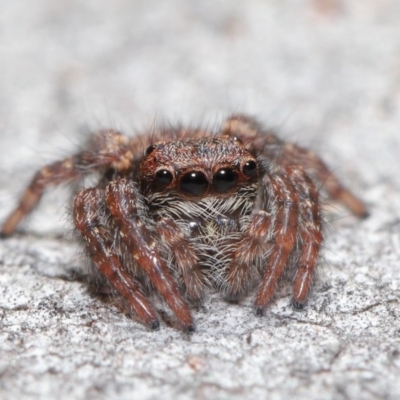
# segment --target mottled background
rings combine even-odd
[[[400,398],[400,259],[400,2],[396,0],[264,0],[230,1],[214,0],[116,1],[2,0],[0,20],[0,222],[7,214],[36,169],[77,149],[89,130],[112,126],[131,134],[159,123],[185,123],[217,126],[227,114],[238,111],[253,114],[285,138],[316,150],[349,187],[366,201],[372,216],[361,222],[340,208],[328,217],[327,240],[318,280],[305,312],[295,312],[289,307],[290,287],[284,285],[263,319],[252,315],[251,298],[237,306],[224,303],[218,296],[211,296],[200,310],[194,312],[198,331],[190,337],[163,324],[160,332],[150,332],[121,313],[113,301],[92,295],[81,278],[85,263],[69,231],[67,191],[61,188],[48,195],[36,212],[14,237],[0,242],[0,398],[140,399],[234,399],[251,398],[286,399],[391,399]]]

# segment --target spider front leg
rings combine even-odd
[[[170,250],[173,256],[173,262],[177,267],[181,277],[186,292],[185,294],[187,299],[193,303],[197,304],[200,303],[204,295],[204,291],[205,285],[201,270],[199,266],[199,261],[195,251],[192,245],[184,236],[182,231],[176,222],[169,218],[162,218],[157,224],[157,231],[164,243]]]
[[[270,177],[266,176],[262,183],[268,185],[268,196],[275,196],[273,201],[275,210],[273,221],[272,247],[261,283],[257,292],[255,302],[256,312],[261,315],[274,294],[277,282],[289,262],[291,254],[298,248],[299,254],[297,270],[295,277],[292,299],[293,306],[297,309],[302,309],[311,287],[314,271],[317,264],[320,249],[323,239],[318,192],[311,180],[301,168],[295,167],[286,167],[284,175]]]
[[[36,173],[28,187],[25,190],[20,200],[18,205],[12,213],[8,217],[4,223],[1,232],[1,236],[5,237],[11,235],[23,218],[25,218],[35,207],[41,198],[44,192],[47,187],[60,184],[64,182],[72,181],[76,179],[80,176],[78,169],[76,167],[77,160],[76,156],[73,156],[64,160],[53,163],[44,167]]]
[[[107,219],[106,214],[106,207],[104,195],[104,190],[92,188],[84,190],[77,195],[74,201],[73,213],[75,225],[81,235],[90,258],[101,273],[106,277],[108,281],[116,290],[120,294],[127,300],[134,310],[139,320],[148,326],[152,329],[156,329],[160,326],[156,313],[148,300],[142,292],[139,286],[121,263],[121,259],[117,253],[114,244],[113,234],[104,223]]]
[[[255,307],[257,315],[262,315],[266,306],[271,300],[275,292],[277,283],[289,261],[290,256],[295,248],[297,239],[299,216],[298,196],[294,185],[291,178],[292,170],[286,169],[286,174],[280,173],[279,174],[267,175],[263,178],[262,183],[268,197],[272,215],[272,223],[270,229],[270,233],[269,242],[272,247],[268,256],[264,272],[256,294],[255,303]]]
[[[139,267],[143,269],[157,291],[165,300],[178,319],[185,331],[194,331],[194,325],[190,310],[180,293],[172,275],[170,273],[167,266],[160,256],[157,246],[152,233],[146,225],[146,220],[138,214],[138,204],[140,197],[138,190],[133,182],[125,179],[118,179],[120,180],[110,182],[106,189],[106,203],[108,208],[120,231],[120,235]]]
[[[225,298],[229,301],[235,302],[248,293],[254,283],[255,278],[259,276],[257,269],[257,265],[254,265],[254,261],[258,258],[263,259],[268,249],[269,244],[268,239],[271,222],[271,215],[263,210],[259,210],[253,217],[247,230],[237,245],[227,272],[224,290],[225,294]]]
[[[14,232],[18,225],[36,206],[47,188],[76,180],[95,171],[106,168],[112,168],[119,171],[123,171],[130,168],[132,158],[132,154],[127,144],[127,139],[120,132],[112,131],[101,131],[93,136],[87,145],[86,149],[68,158],[53,163],[44,167],[37,172],[22,195],[18,205],[15,209],[8,217],[4,223],[0,234],[4,237],[10,235]]]
[[[299,196],[299,240],[301,244],[300,252],[297,270],[295,277],[294,283],[292,303],[296,309],[301,309],[304,305],[311,287],[315,268],[317,264],[320,250],[323,240],[322,223],[318,195],[318,191],[308,176],[302,169],[296,168],[292,168],[291,177]]]
[[[286,173],[266,174],[261,182],[262,199],[264,210],[260,210],[254,215],[246,232],[238,244],[233,256],[226,278],[226,290],[228,299],[235,300],[246,294],[254,282],[254,278],[258,278],[259,274],[258,269],[262,268],[263,272],[256,296],[255,305],[257,314],[261,314],[274,295],[277,283],[285,268],[296,245],[299,219],[298,196],[290,175],[291,171],[287,169]]]

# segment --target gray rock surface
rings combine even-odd
[[[289,306],[290,286],[284,285],[262,319],[252,315],[251,298],[238,305],[227,304],[215,295],[209,297],[202,308],[194,311],[198,331],[188,336],[164,324],[158,332],[151,332],[121,312],[113,300],[92,295],[82,280],[84,263],[68,222],[68,191],[60,188],[48,194],[36,212],[21,227],[19,234],[0,242],[0,398],[5,399],[134,399],[255,399],[400,399],[400,155],[400,3],[396,0],[332,0],[164,1],[97,1],[3,0],[0,22],[0,222],[13,207],[21,191],[39,166],[64,156],[79,147],[88,128],[117,127],[129,134],[163,121],[216,125],[233,110],[251,113],[280,132],[280,136],[316,150],[351,189],[366,201],[372,216],[361,222],[340,208],[328,216],[326,245],[318,279],[306,310],[295,313]]]

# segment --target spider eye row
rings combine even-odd
[[[205,174],[200,171],[191,171],[184,174],[181,178],[179,184],[180,190],[187,195],[192,196],[200,196],[206,192],[210,184]],[[213,176],[212,188],[218,193],[224,193],[234,188],[238,182],[239,176],[238,172],[232,168],[220,168]],[[173,175],[168,169],[161,169],[156,172],[155,177],[155,181],[159,186],[164,187],[168,186],[173,180]],[[248,177],[254,177],[257,172],[257,163],[253,160],[249,160],[242,167],[243,174]]]

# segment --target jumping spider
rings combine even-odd
[[[100,172],[97,186],[81,190],[74,199],[73,208],[74,223],[92,263],[111,286],[128,301],[139,321],[154,329],[159,326],[159,320],[149,296],[154,292],[161,296],[173,312],[182,329],[189,331],[195,329],[189,305],[201,302],[207,289],[212,288],[222,292],[226,299],[236,301],[255,289],[255,312],[261,314],[273,297],[279,279],[284,271],[294,266],[293,304],[297,309],[303,306],[309,293],[323,238],[319,193],[313,181],[318,182],[330,197],[341,202],[360,218],[367,214],[364,205],[342,185],[319,158],[309,151],[281,140],[248,116],[232,115],[216,133],[198,129],[162,129],[129,139],[120,133],[112,130],[100,131],[88,143],[86,149],[66,159],[46,166],[37,173],[23,195],[18,206],[7,219],[2,228],[3,237],[12,234],[21,220],[32,211],[47,188],[64,182],[78,180],[87,175]]]

